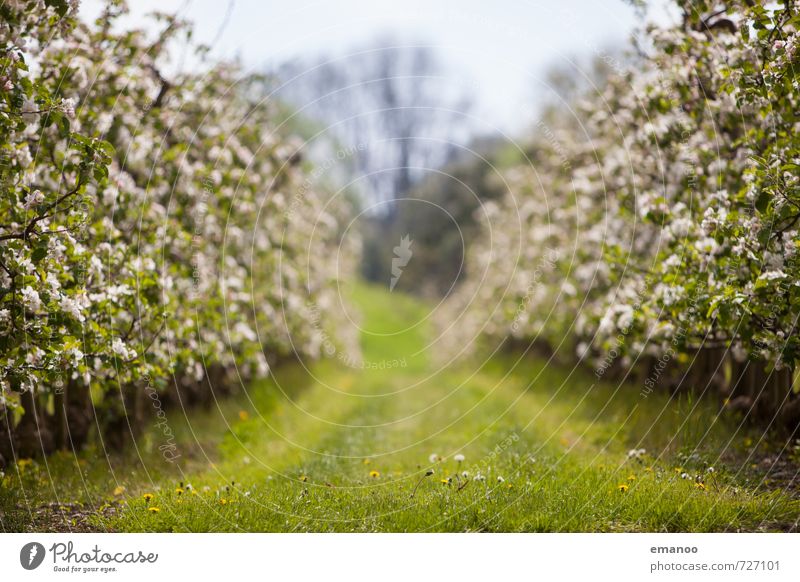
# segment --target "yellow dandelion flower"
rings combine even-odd
[[[149,503],[154,497],[155,496],[151,493],[146,493],[143,495],[143,499],[147,502]]]
[[[156,513],[160,512],[160,508],[156,507],[150,507],[149,506],[148,511],[152,513]]]
[[[364,465],[369,465],[371,462],[372,461],[368,458],[366,458],[362,460]]]
[[[119,496],[123,494],[125,492],[126,488],[123,486],[117,486],[113,491],[113,495],[115,496]]]
[[[646,473],[647,471],[648,473],[653,471],[653,468],[651,467],[647,467],[644,469]]]
[[[627,492],[629,490],[629,486],[625,484],[621,484],[617,486],[617,488],[618,490],[623,493]]]
[[[182,495],[184,491],[184,489],[180,487],[179,487],[175,489],[175,493],[178,495]]]
[[[308,477],[306,475],[302,475],[300,478],[300,481],[305,482],[309,481],[308,480]]]
[[[249,419],[249,414],[248,412],[244,410],[240,410],[238,414],[239,417],[241,421],[245,421]]]
[[[372,470],[369,474],[371,478],[376,478],[380,477],[380,472],[376,470]]]
[[[220,504],[222,505],[226,505],[228,502],[225,498],[221,498],[220,500]]]
[[[513,484],[509,483],[507,485],[508,490],[509,489],[513,488]]]
[[[633,481],[636,480],[636,476],[632,474],[627,477],[628,482],[629,481]]]
[[[696,488],[702,491],[706,490],[704,483],[700,482],[699,482],[695,484],[695,486]]]

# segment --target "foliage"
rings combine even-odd
[[[635,66],[619,66],[596,95],[587,94],[573,104],[578,124],[566,114],[539,123],[535,161],[509,172],[512,193],[487,213],[485,239],[475,247],[470,270],[475,278],[451,307],[475,335],[545,342],[555,347],[569,343],[581,358],[592,358],[598,368],[610,360],[626,365],[675,353],[685,361],[699,349],[728,349],[736,362],[760,362],[770,370],[793,369],[800,355],[796,326],[800,308],[797,223],[800,219],[797,58],[798,5],[793,1],[772,5],[735,0],[727,2],[679,2],[684,17],[677,26],[649,28],[650,50]]]
[[[2,181],[4,194],[0,201],[0,375],[2,403],[14,407],[23,393],[46,396],[73,382],[100,394],[129,383],[163,392],[170,378],[202,380],[210,367],[221,367],[230,378],[264,375],[269,361],[295,353],[320,357],[323,330],[331,331],[336,323],[317,315],[336,300],[336,265],[328,259],[328,247],[338,245],[346,207],[328,206],[307,176],[296,144],[273,123],[273,105],[252,97],[252,80],[232,63],[208,64],[199,72],[166,75],[172,45],[190,42],[191,28],[172,16],[156,15],[161,31],[154,39],[141,30],[117,30],[126,6],[114,1],[91,26],[76,19],[77,2],[27,1],[3,3],[0,29]]]

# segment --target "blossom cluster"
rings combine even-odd
[[[242,72],[234,63],[208,64],[199,71],[168,74],[174,45],[188,46],[192,29],[172,16],[156,15],[159,34],[124,27],[120,18],[127,11],[123,3],[111,2],[96,22],[88,24],[77,19],[77,2],[29,1],[5,2],[0,27],[0,253],[0,406],[13,407],[26,392],[45,396],[72,382],[92,389],[93,395],[107,392],[115,386],[147,382],[162,390],[172,378],[202,380],[211,366],[220,367],[235,380],[265,373],[269,362],[288,355],[321,356],[321,327],[335,333],[336,322],[318,319],[305,305],[334,306],[338,273],[329,251],[339,245],[348,208],[325,200],[322,192],[309,187],[301,147],[276,121],[275,104],[259,98],[258,80]],[[302,186],[302,204],[292,203]]]
[[[631,67],[613,71],[596,92],[546,114],[546,136],[534,140],[528,162],[503,173],[509,190],[503,202],[482,209],[483,236],[474,244],[467,270],[472,276],[452,300],[446,316],[447,325],[462,325],[471,332],[464,337],[544,343],[556,350],[567,346],[600,370],[605,362],[621,363],[625,368],[666,354],[679,353],[679,360],[706,348],[725,350],[736,361],[757,361],[767,369],[793,369],[800,355],[796,325],[800,310],[800,272],[797,261],[800,221],[800,144],[797,113],[800,108],[796,47],[800,14],[797,1],[765,5],[756,1],[677,2],[682,17],[677,25],[647,27],[643,52]]]

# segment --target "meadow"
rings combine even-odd
[[[427,317],[433,307],[415,298],[359,284],[348,292],[361,314],[363,365],[356,366],[346,357],[277,367],[269,379],[255,381],[233,397],[217,400],[207,410],[166,409],[166,419],[174,435],[177,454],[164,455],[164,428],[154,423],[135,444],[122,452],[106,454],[98,441],[81,452],[59,452],[45,459],[22,459],[7,469],[0,488],[0,526],[6,531],[219,532],[475,532],[782,531],[796,529],[800,512],[792,482],[775,483],[774,457],[782,449],[761,439],[762,431],[740,426],[736,417],[720,415],[716,404],[654,393],[645,398],[627,386],[600,382],[585,368],[570,369],[530,354],[506,352],[481,362],[441,362],[427,346],[433,332]]]

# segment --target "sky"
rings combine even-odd
[[[546,92],[545,73],[555,64],[563,65],[576,57],[607,54],[609,48],[623,46],[637,25],[634,9],[624,0],[405,0],[399,3],[386,0],[291,0],[130,0],[131,20],[138,24],[147,23],[144,15],[155,10],[176,12],[195,23],[196,40],[214,44],[213,55],[222,58],[238,57],[249,70],[260,71],[295,57],[318,55],[336,57],[361,48],[376,38],[390,35],[402,44],[423,44],[436,47],[446,65],[447,75],[470,91],[477,105],[476,113],[487,126],[511,133],[521,128],[521,121],[535,118],[537,101]],[[82,7],[87,18],[97,14],[101,0],[88,0]],[[662,7],[651,11],[656,20],[666,18]]]

